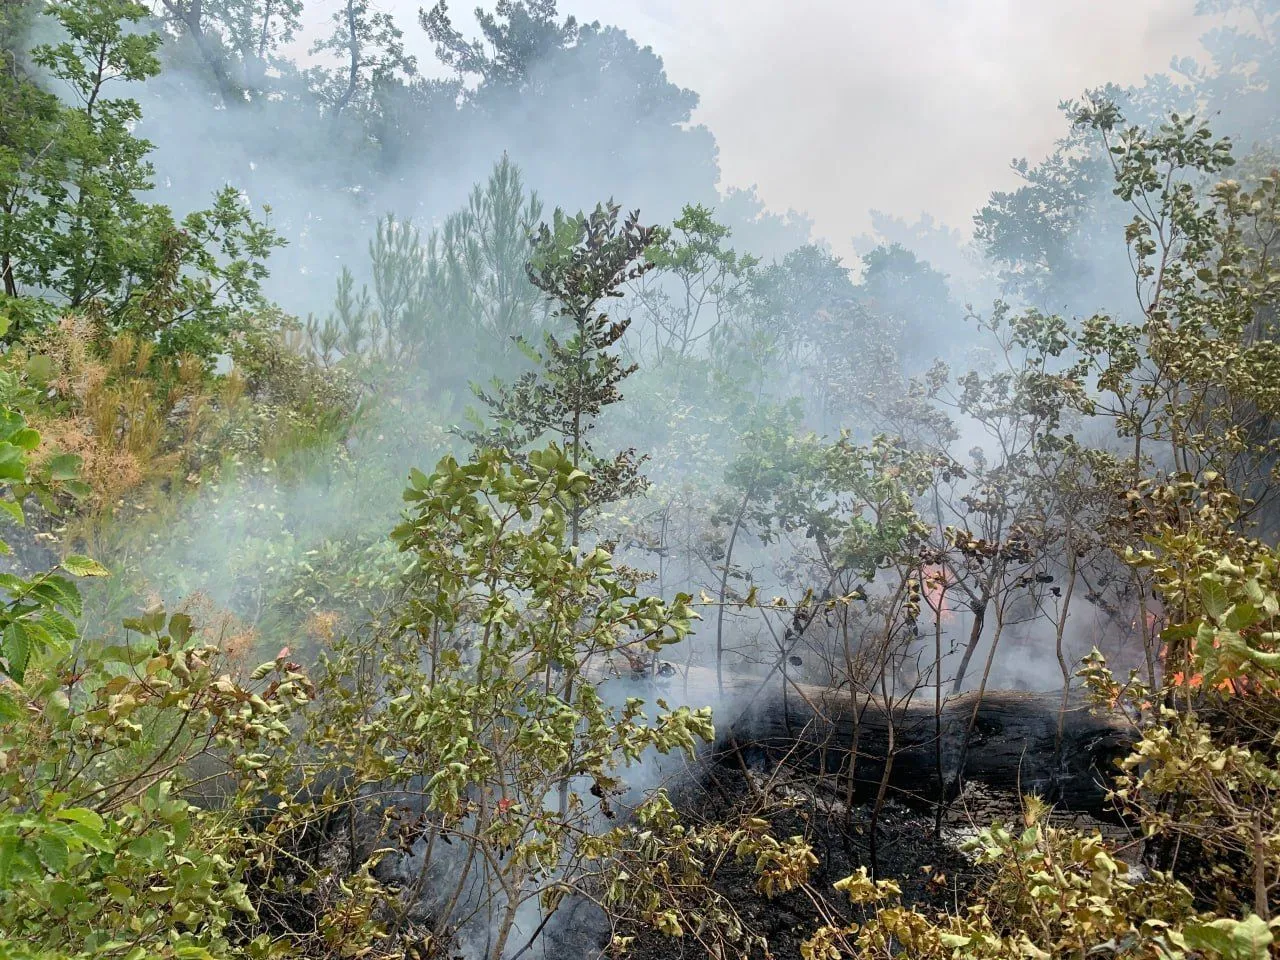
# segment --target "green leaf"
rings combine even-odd
[[[80,616],[82,609],[82,600],[80,592],[72,580],[58,575],[49,575],[44,578],[41,584],[41,592],[56,597],[56,603],[74,617]]]
[[[1261,618],[1261,612],[1258,607],[1251,602],[1246,601],[1241,603],[1233,604],[1226,612],[1224,616],[1224,625],[1231,630],[1241,631],[1259,622]]]
[[[66,844],[60,837],[50,834],[44,834],[37,839],[36,843],[42,863],[51,871],[55,873],[60,873],[66,870],[68,865],[68,849]]]
[[[42,611],[41,620],[64,646],[78,638],[78,631],[74,623],[68,618],[52,609]]]
[[[70,703],[69,696],[64,689],[56,689],[49,696],[44,709],[45,714],[56,722],[66,717],[70,709]]]
[[[276,661],[270,661],[259,664],[250,675],[250,681],[257,681],[264,678],[276,669],[277,665]]]
[[[57,482],[63,482],[75,480],[80,477],[83,461],[81,455],[69,453],[63,453],[53,457],[49,460],[50,480]]]
[[[35,450],[39,445],[41,438],[39,432],[31,428],[27,427],[17,431],[9,438],[9,442],[22,449],[29,452]]]
[[[16,683],[22,684],[31,651],[31,638],[26,626],[20,621],[13,621],[4,630],[0,642],[0,650],[8,664],[8,673]]]
[[[44,386],[53,378],[55,370],[54,364],[51,358],[45,355],[38,354],[30,357],[25,364],[25,371],[29,379],[39,386]]]
[[[7,442],[0,442],[0,480],[7,480],[21,483],[27,478],[27,465],[25,453],[22,449]]]
[[[99,814],[92,810],[85,808],[65,808],[57,811],[55,815],[58,819],[87,826],[100,834],[105,829],[105,822]]]
[[[49,901],[61,915],[72,903],[87,901],[87,895],[76,886],[65,881],[56,881],[49,889]]]
[[[19,705],[3,687],[0,687],[0,721],[10,721],[21,717],[23,713]]]
[[[156,860],[164,854],[166,847],[164,839],[153,833],[148,833],[137,838],[129,844],[128,850],[131,855],[142,860],[151,861]]]
[[[0,833],[0,891],[11,884],[14,861],[18,843],[17,837],[11,833]]]
[[[78,499],[84,499],[90,496],[93,491],[90,485],[80,480],[71,479],[63,482],[62,487],[63,491]]]
[[[64,558],[61,562],[61,567],[74,576],[83,577],[96,577],[109,576],[111,572],[104,566],[91,558],[81,555],[73,554]]]
[[[1201,578],[1200,585],[1201,599],[1207,613],[1215,622],[1219,622],[1229,605],[1229,601],[1226,589],[1220,581],[1206,576]]]
[[[78,805],[55,813],[60,820],[67,820],[67,828],[71,836],[83,844],[101,852],[110,852],[113,848],[105,835],[106,824],[99,815]]]
[[[1251,915],[1240,921],[1228,918],[1214,920],[1209,922],[1189,925],[1182,931],[1187,947],[1198,950],[1211,950],[1221,955],[1224,960],[1268,960],[1273,936],[1266,922],[1256,915]]]
[[[170,635],[179,645],[186,644],[192,634],[192,622],[191,617],[183,613],[175,613],[170,617],[168,629]]]
[[[0,499],[0,510],[7,514],[20,524],[25,524],[25,517],[21,506],[18,502],[11,500]]]

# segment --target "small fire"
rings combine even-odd
[[[928,606],[936,615],[941,623],[951,622],[955,617],[955,612],[946,604],[946,593],[948,586],[945,570],[939,566],[929,566],[924,568],[922,580],[922,592]]]
[[[1203,674],[1199,673],[1192,674],[1188,680],[1184,671],[1178,670],[1171,675],[1170,680],[1175,687],[1185,687],[1191,689],[1198,689],[1204,685],[1204,679]],[[1218,691],[1233,694],[1239,694],[1244,693],[1247,685],[1246,678],[1242,677],[1224,679],[1215,686]],[[1160,656],[1162,662],[1167,662],[1168,654],[1167,645],[1161,647]],[[1218,640],[1212,643],[1215,648],[1219,647]]]

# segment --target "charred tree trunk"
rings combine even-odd
[[[989,691],[979,704],[975,693],[949,698],[942,706],[940,723],[930,691],[890,719],[875,699],[804,686],[804,696],[784,697],[775,684],[771,692],[759,694],[729,730],[738,744],[778,756],[788,752],[792,762],[818,765],[819,743],[799,744],[790,732],[825,728],[829,738],[823,746],[829,759],[834,752],[842,769],[856,771],[855,790],[858,799],[873,799],[887,768],[889,793],[900,801],[936,805],[939,757],[953,796],[965,782],[975,782],[1016,799],[1019,794],[1038,794],[1066,809],[1106,819],[1110,814],[1105,795],[1118,759],[1125,754],[1133,739],[1120,719],[1094,715],[1084,703],[1073,702],[1062,712],[1061,692],[1033,693]],[[963,747],[971,722],[973,727],[967,750]]]

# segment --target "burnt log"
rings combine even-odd
[[[1115,817],[1105,798],[1119,760],[1134,742],[1131,729],[1119,717],[1098,715],[1079,699],[1071,699],[1063,712],[1061,692],[987,691],[979,701],[976,692],[943,698],[941,713],[936,710],[933,690],[921,691],[907,703],[895,702],[890,710],[880,698],[787,682],[785,692],[776,676],[769,688],[749,698],[732,723],[720,732],[724,745],[809,768],[850,785],[860,801],[875,794],[890,757],[889,789],[898,800],[932,805],[953,799],[966,782],[980,783],[990,790],[1013,798],[1034,793],[1062,808],[1104,820]]]

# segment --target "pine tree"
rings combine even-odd
[[[431,312],[447,320],[449,330],[439,347],[454,357],[470,357],[483,350],[491,354],[496,344],[498,352],[493,358],[493,371],[500,376],[507,376],[519,354],[513,348],[517,338],[541,329],[548,315],[539,289],[530,283],[526,268],[534,251],[531,234],[544,212],[536,191],[527,190],[519,168],[504,153],[484,183],[474,186],[466,206],[448,217],[441,228],[428,238],[426,254],[426,277]]]

